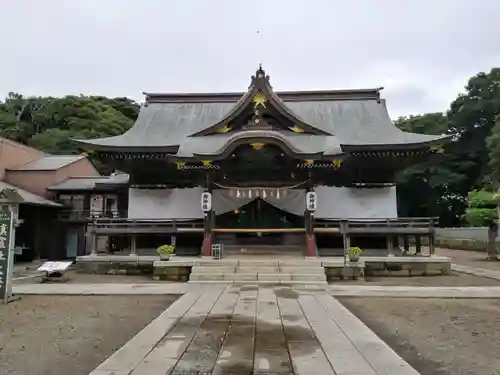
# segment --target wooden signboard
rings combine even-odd
[[[4,210],[0,210],[0,297],[4,303],[8,302],[12,295],[12,270],[11,268],[13,264],[13,252],[11,251],[13,227],[13,212],[5,207]]]

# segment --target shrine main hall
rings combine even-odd
[[[89,225],[90,247],[94,246],[97,237],[108,237],[118,251],[128,249],[135,254],[149,254],[161,244],[175,244],[177,255],[211,255],[212,244],[223,244],[227,254],[300,254],[308,257],[343,255],[347,248],[358,245],[367,254],[395,253],[401,239],[415,238],[427,240],[432,250],[434,235],[433,220],[429,218],[400,218],[398,212],[395,180],[397,172],[424,159],[430,154],[439,153],[449,137],[410,133],[398,129],[390,118],[380,88],[365,89],[314,91],[275,91],[267,74],[260,66],[245,93],[201,93],[183,94],[148,93],[137,120],[131,129],[122,135],[104,138],[78,141],[79,148],[129,177],[122,183],[126,195],[119,216],[91,221]]]

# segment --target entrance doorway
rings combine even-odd
[[[302,232],[304,229],[304,218],[284,211],[266,202],[263,199],[257,198],[236,210],[217,216],[215,221],[217,229],[224,232],[226,239],[229,234],[233,237],[234,244],[241,245],[281,245],[285,244],[284,238],[286,233],[297,232]]]

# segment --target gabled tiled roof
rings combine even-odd
[[[47,206],[62,207],[62,205],[44,198],[25,190],[5,182],[0,182],[0,192],[4,191],[5,188],[8,191],[13,190],[20,199],[20,201],[15,203],[26,204],[42,205]]]
[[[71,177],[60,183],[46,188],[49,190],[56,191],[87,190],[93,190],[100,186],[98,185],[114,186],[127,184],[129,180],[129,174],[117,174],[110,176],[86,177]]]
[[[79,155],[47,155],[31,161],[30,161],[15,167],[8,169],[14,171],[44,171],[57,170],[75,162],[85,158],[85,156]]]
[[[405,132],[397,128],[389,117],[385,101],[380,98],[380,89],[369,89],[365,90],[348,90],[271,93],[276,102],[279,102],[284,112],[293,118],[321,132],[326,137],[334,137],[336,142],[345,150],[350,147],[354,148],[373,147],[377,148],[422,147],[447,140],[448,136],[425,135]],[[248,96],[248,92],[244,94],[223,93],[219,94],[148,94],[147,103],[141,108],[139,116],[133,127],[122,135],[91,140],[77,140],[86,147],[114,151],[163,151],[175,154],[179,145],[185,154],[196,153],[196,149],[187,149],[185,144],[194,143],[188,139],[231,117]],[[220,138],[205,137],[205,142],[214,142]],[[215,144],[208,149],[218,148]],[[308,137],[307,133],[299,136]]]

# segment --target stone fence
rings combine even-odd
[[[436,246],[446,248],[477,251],[486,251],[487,236],[488,228],[486,227],[457,227],[455,228],[436,228]],[[500,251],[500,237],[497,237],[497,251]]]

